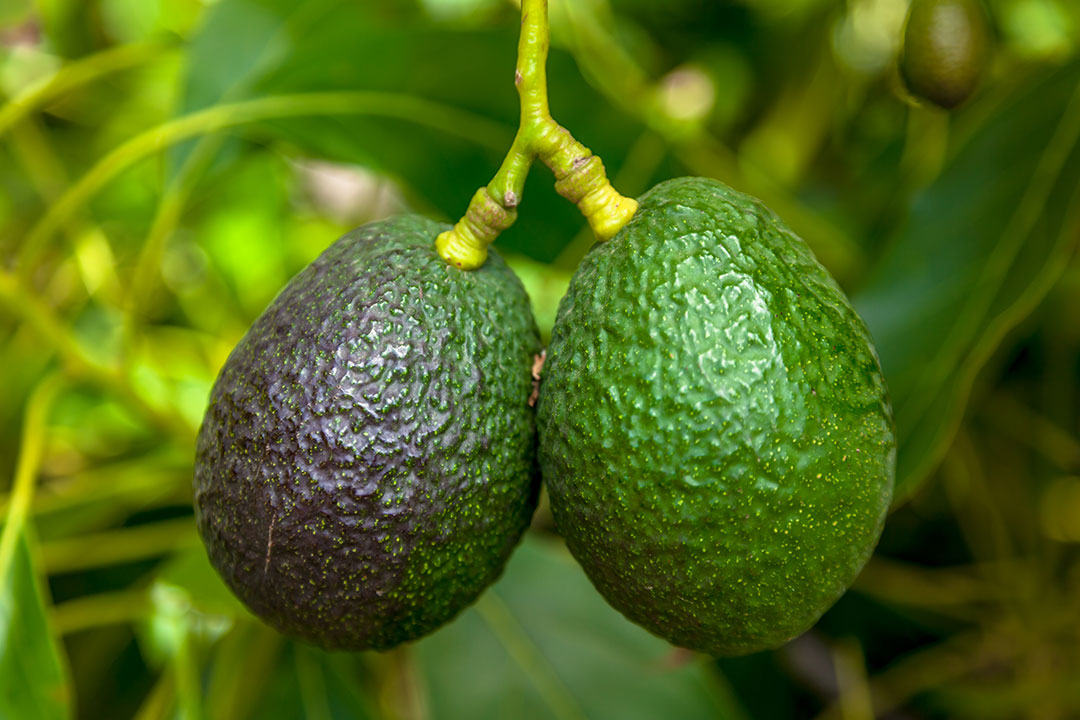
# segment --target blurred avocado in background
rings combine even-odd
[[[904,43],[900,64],[901,74],[909,90],[917,97],[923,98],[945,109],[952,109],[964,102],[974,90],[984,70],[990,51],[991,42],[985,14],[978,0],[912,0],[904,30]]]
[[[284,639],[244,612],[209,568],[190,511],[193,442],[213,378],[240,336],[290,278],[350,227],[407,210],[455,220],[501,160],[517,123],[512,77],[519,7],[505,0],[4,0],[0,12],[0,363],[4,371],[0,443],[0,588],[0,718],[420,718],[1069,718],[1080,711],[1080,476],[1080,4],[1069,0],[979,1],[993,43],[976,88],[953,112],[911,103],[899,70],[908,0],[552,0],[551,104],[555,116],[603,158],[618,189],[632,196],[671,176],[706,175],[761,199],[803,237],[848,293],[873,334],[895,409],[899,446],[896,501],[878,551],[850,592],[809,633],[777,651],[721,661],[676,650],[624,620],[597,595],[556,536],[545,503],[501,580],[455,622],[413,646],[388,654],[330,654]],[[517,222],[497,243],[527,287],[545,343],[571,272],[593,242],[575,209],[554,193],[550,173],[539,167],[530,178]]]

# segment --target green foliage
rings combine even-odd
[[[0,716],[33,720],[50,720],[69,717],[68,687],[52,631],[47,618],[37,570],[31,557],[26,533],[20,533],[15,539],[10,557],[0,558],[0,579],[2,590],[0,597],[0,669],[3,673],[4,682],[0,697]]]
[[[28,403],[20,448],[20,458],[0,536],[0,665],[5,681],[0,697],[0,713],[5,717],[52,719],[69,717],[70,713],[68,686],[53,633],[48,621],[37,565],[32,557],[28,515],[34,492],[34,479],[41,460],[45,419],[59,386],[54,377],[41,384]]]
[[[608,608],[558,543],[545,505],[501,581],[458,621],[400,653],[324,654],[280,637],[242,610],[208,565],[191,520],[194,437],[214,377],[240,336],[288,279],[351,226],[406,209],[453,220],[495,169],[517,123],[512,71],[518,10],[503,0],[312,0],[154,0],[3,2],[0,31],[0,355],[5,381],[0,407],[0,504],[5,519],[0,604],[0,717],[410,718],[497,717],[864,717],[896,711],[914,717],[1067,717],[1079,714],[1080,636],[1080,266],[1077,262],[1080,110],[1080,4],[1066,0],[986,1],[998,47],[973,98],[949,116],[907,104],[896,67],[906,2],[552,0],[551,102],[554,115],[603,158],[617,188],[633,196],[668,177],[703,174],[759,197],[801,235],[848,291],[874,334],[896,410],[900,490],[877,553],[851,591],[808,634],[778,651],[718,663],[672,650]],[[537,168],[527,186],[518,222],[497,243],[526,283],[545,339],[570,274],[591,243],[574,208],[554,194],[549,173]],[[32,434],[22,426],[57,372],[66,382]]]
[[[919,194],[900,235],[882,257],[855,297],[856,307],[871,328],[888,380],[900,437],[897,500],[906,500],[942,457],[954,435],[976,375],[1006,333],[1027,316],[1061,276],[1080,232],[1080,115],[1080,63],[1074,63],[1048,77],[1030,82],[970,136],[934,183]],[[1032,149],[1031,137],[1044,138],[1045,147]],[[980,181],[988,176],[998,180],[990,185]]]
[[[664,716],[738,718],[743,715],[720,678],[714,677],[706,663],[680,652],[623,619],[604,603],[565,549],[548,540],[528,538],[511,559],[503,578],[458,620],[415,647],[415,664],[427,687],[432,720],[514,717],[559,720],[580,718],[642,720]]]

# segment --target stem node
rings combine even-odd
[[[465,215],[453,229],[440,234],[436,240],[436,249],[448,263],[463,269],[474,269],[482,266],[487,254],[486,246],[514,221],[528,172],[533,160],[538,158],[554,172],[557,192],[578,205],[598,240],[609,240],[631,219],[637,208],[637,202],[618,193],[607,179],[602,162],[552,118],[549,108],[545,67],[549,46],[549,30],[547,16],[547,0],[522,0],[522,24],[515,80],[521,103],[520,123],[516,137],[498,172],[486,188],[481,188],[473,198]]]
[[[505,207],[491,197],[487,188],[480,188],[474,195],[465,214],[452,229],[441,233],[436,239],[436,251],[452,265],[467,270],[476,269],[483,265],[487,255],[487,246],[504,230],[511,226],[516,219],[516,210],[511,206]]]
[[[575,157],[570,163],[570,171],[555,182],[555,189],[562,196],[576,204],[589,223],[594,234],[601,242],[612,238],[633,217],[638,205],[636,200],[625,197],[618,193],[607,178],[602,161],[596,155]]]

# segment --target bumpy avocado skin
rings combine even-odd
[[[837,285],[804,244],[759,202],[710,179],[684,178],[662,183],[642,197],[636,216],[613,240],[594,247],[578,269],[561,304],[543,372],[538,408],[541,468],[557,527],[599,591],[626,617],[678,645],[717,655],[738,655],[778,646],[808,629],[847,588],[871,554],[883,526],[894,479],[895,443],[891,407],[869,333]]]
[[[498,575],[532,516],[538,494],[531,367],[540,344],[528,299],[519,280],[494,251],[480,270],[465,272],[449,266],[433,249],[434,237],[447,227],[421,217],[408,216],[366,225],[345,235],[292,280],[237,345],[217,379],[198,439],[195,476],[195,517],[213,565],[243,602],[258,616],[280,631],[330,649],[386,649],[434,630],[475,599]]]

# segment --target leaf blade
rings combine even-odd
[[[0,581],[0,677],[4,678],[0,695],[0,716],[30,720],[59,720],[70,717],[70,697],[66,675],[59,650],[46,613],[46,604],[25,531],[17,536],[10,561]]]
[[[11,498],[0,539],[0,675],[5,681],[0,688],[0,716],[32,720],[57,720],[70,717],[70,691],[60,651],[46,611],[45,595],[34,560],[29,535],[28,518],[43,450],[47,415],[62,382],[53,375],[38,385],[27,403],[20,449]]]
[[[415,645],[414,655],[428,691],[433,720],[478,719],[506,717],[561,719],[571,717],[629,720],[652,718],[745,717],[745,713],[719,691],[713,669],[705,662],[672,663],[680,652],[628,621],[606,604],[571,557],[556,544],[527,536],[509,563],[504,576],[477,604],[440,631]]]
[[[1005,106],[962,147],[942,174],[915,202],[908,222],[853,301],[872,332],[888,383],[896,418],[899,450],[894,506],[908,499],[936,467],[954,436],[978,373],[1006,335],[1031,311],[1064,269],[1068,248],[1076,242],[1080,227],[1076,213],[1067,212],[1074,189],[1080,184],[1080,63],[1074,63],[1035,82]]]

